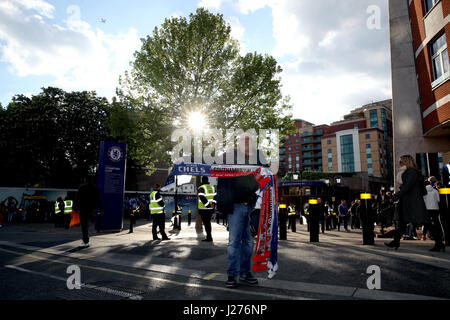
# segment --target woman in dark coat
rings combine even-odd
[[[394,202],[399,200],[397,215],[394,219],[398,221],[398,227],[394,234],[394,240],[389,243],[385,243],[386,246],[397,249],[400,245],[400,239],[405,230],[407,224],[411,223],[414,225],[421,225],[429,223],[422,192],[422,184],[424,179],[414,159],[409,155],[400,156],[400,173],[397,177],[397,182],[400,186],[399,191],[394,194],[393,198]]]

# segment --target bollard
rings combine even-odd
[[[440,200],[440,214],[441,218],[442,226],[444,233],[445,244],[446,246],[450,246],[450,188],[441,188],[440,190],[439,188]]]
[[[286,204],[280,204],[279,207],[279,220],[280,226],[279,224],[280,232],[279,239],[282,240],[287,240],[287,212],[286,208],[287,208]]]
[[[101,212],[100,211],[97,213],[97,217],[96,230],[98,234],[100,231],[101,216]]]
[[[361,193],[360,196],[361,204],[360,211],[360,215],[362,226],[363,241],[363,245],[374,245],[374,220],[371,203],[372,195],[369,193]]]
[[[309,220],[310,224],[309,228],[310,232],[310,242],[319,242],[319,214],[320,214],[318,206],[318,200],[316,199],[310,199],[308,203],[309,203]]]
[[[192,225],[191,224],[191,210],[189,210],[188,213],[188,226]]]
[[[130,215],[130,228],[129,233],[133,233],[134,216],[134,211],[135,211],[134,209],[133,211]]]

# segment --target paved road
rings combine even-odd
[[[0,299],[83,299],[94,300],[98,299],[217,300],[237,300],[344,299],[421,299],[450,298],[450,253],[429,253],[432,241],[404,241],[398,252],[385,248],[382,239],[376,239],[376,246],[362,246],[362,237],[359,230],[349,233],[333,231],[321,236],[320,243],[311,244],[305,226],[299,226],[296,234],[289,232],[287,241],[279,241],[279,271],[275,278],[269,280],[265,272],[256,274],[261,283],[256,287],[241,284],[237,289],[224,288],[225,274],[227,265],[226,250],[228,235],[225,226],[213,224],[214,243],[204,243],[200,241],[204,236],[195,232],[194,228],[183,224],[181,233],[171,233],[171,242],[152,241],[150,224],[143,222],[130,235],[127,230],[119,233],[99,234],[92,233],[91,248],[79,249],[81,231],[77,228],[69,230],[56,229],[50,224],[13,225],[0,228]],[[381,273],[381,290],[368,290],[366,282],[369,276],[366,271],[370,265],[379,266]],[[80,268],[82,286],[80,290],[69,290],[66,283],[69,276],[67,268],[74,265]]]

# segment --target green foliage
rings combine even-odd
[[[3,129],[0,134],[0,152],[5,155],[0,161],[3,175],[2,184],[6,186],[77,187],[83,175],[95,171],[98,160],[99,142],[109,135],[104,123],[109,114],[109,105],[106,99],[97,97],[94,92],[73,92],[69,93],[57,88],[43,88],[41,93],[30,98],[23,95],[16,95],[6,109],[0,112],[0,121]]]
[[[166,19],[160,28],[156,27],[151,35],[142,40],[142,47],[135,55],[131,71],[126,73],[120,80],[121,87],[118,91],[120,102],[127,105],[137,116],[137,122],[146,128],[145,138],[152,140],[136,147],[135,154],[141,164],[167,158],[170,136],[175,127],[188,128],[187,121],[191,112],[200,112],[208,117],[208,127],[221,129],[238,128],[245,130],[262,128],[279,129],[283,135],[292,132],[293,124],[291,120],[289,99],[281,94],[280,74],[282,70],[273,57],[256,53],[249,53],[244,56],[239,55],[239,43],[231,37],[231,28],[221,14],[213,14],[201,7],[187,18],[177,17]]]

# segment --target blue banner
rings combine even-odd
[[[119,231],[123,229],[123,211],[125,184],[126,164],[126,146],[125,144],[102,141],[100,144],[100,153],[98,179],[98,185],[104,208],[104,215],[100,221],[100,230],[109,231]]]
[[[182,175],[201,176],[210,176],[211,174],[211,165],[204,164],[190,163],[183,163],[181,164],[175,164],[174,167],[173,175]]]

